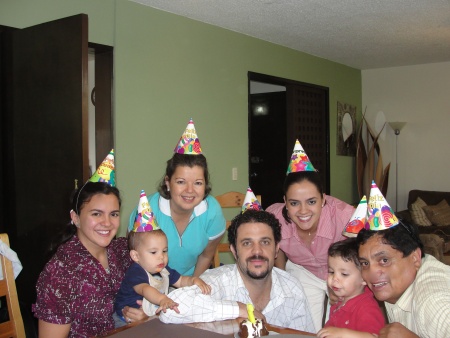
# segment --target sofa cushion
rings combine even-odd
[[[427,254],[433,255],[435,258],[441,261],[443,260],[444,242],[444,240],[440,237],[434,234],[420,234],[419,236],[424,246],[424,252]]]
[[[440,226],[444,226],[450,224],[450,207],[447,202],[446,200],[442,200],[441,202],[436,205],[434,205],[424,206],[423,209],[428,218],[432,223],[433,224]]]
[[[425,212],[423,208],[427,206],[427,204],[419,197],[417,197],[416,201],[410,205],[410,209],[411,217],[414,223],[418,225],[424,226],[428,226],[432,225],[432,223],[427,217]]]
[[[417,197],[419,197],[428,205],[435,205],[439,203],[442,199],[445,199],[450,205],[450,192],[433,191],[421,190],[410,190],[408,196],[408,201],[407,208],[410,209],[410,205],[416,201]]]

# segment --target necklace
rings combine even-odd
[[[317,229],[311,230],[313,231],[309,230],[308,232],[308,236],[311,236],[313,234],[314,235],[315,234]]]

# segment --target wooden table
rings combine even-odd
[[[101,337],[128,338],[138,338],[142,337],[163,338],[179,337],[186,338],[223,338],[224,336],[233,337],[239,330],[239,324],[243,319],[238,319],[212,322],[206,323],[176,324],[166,324],[161,322],[157,316],[153,316],[143,321],[135,322],[118,329],[112,331]],[[275,332],[281,335],[292,335],[292,337],[314,337],[317,335],[301,331],[276,326],[268,324],[267,329],[272,332]]]

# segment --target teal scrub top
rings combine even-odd
[[[198,257],[205,249],[209,241],[222,236],[226,229],[226,221],[223,215],[220,205],[214,197],[209,195],[198,205],[195,207],[189,223],[181,238],[179,235],[176,226],[171,217],[170,206],[170,200],[164,198],[157,192],[149,197],[149,202],[158,224],[165,233],[168,239],[168,251],[169,261],[168,265],[182,275],[189,276],[193,275]],[[136,207],[130,215],[129,226],[133,224],[137,213]]]

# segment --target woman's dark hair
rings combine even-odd
[[[277,245],[281,240],[281,227],[279,222],[277,218],[271,213],[264,211],[259,211],[250,209],[242,213],[241,213],[234,217],[228,230],[228,240],[231,245],[236,249],[236,244],[237,230],[241,224],[246,223],[263,223],[267,225],[272,228],[275,242]]]
[[[302,182],[306,180],[315,185],[321,196],[323,196],[323,188],[321,178],[319,173],[314,171],[302,171],[300,172],[296,172],[290,173],[286,176],[283,187],[283,192],[285,197],[291,185]],[[288,215],[287,211],[286,204],[282,210],[282,214],[287,223],[291,223],[291,220]]]
[[[84,204],[89,203],[93,196],[99,194],[109,195],[112,194],[116,196],[119,203],[119,208],[121,205],[121,200],[119,190],[115,187],[110,186],[108,183],[102,182],[87,182],[86,184],[76,191],[71,202],[72,204],[72,209],[79,215],[82,208],[83,208]]]
[[[331,245],[328,250],[328,257],[340,257],[346,262],[352,262],[356,265],[359,270],[360,268],[360,263],[358,253],[358,246],[356,242],[356,238],[348,238],[344,240],[336,242]]]
[[[399,220],[400,224],[385,230],[376,231],[372,230],[362,229],[357,236],[357,246],[364,245],[372,236],[380,236],[382,243],[389,245],[394,249],[402,252],[404,258],[408,256],[419,247],[421,250],[421,256],[424,257],[424,247],[422,241],[420,240],[417,226],[404,220]]]
[[[202,167],[204,172],[205,188],[205,194],[204,198],[206,198],[211,191],[209,175],[206,158],[203,154],[197,155],[193,155],[181,154],[175,153],[172,158],[167,161],[166,171],[159,185],[158,190],[161,196],[167,199],[171,199],[170,193],[167,189],[166,183],[166,176],[170,180],[176,169],[181,166],[186,166],[192,168],[196,166]]]
[[[72,209],[78,216],[83,206],[91,200],[94,195],[101,194],[108,195],[112,194],[116,196],[118,200],[120,208],[121,200],[119,190],[115,187],[110,186],[108,183],[102,182],[88,182],[72,194],[71,206],[72,204]],[[50,257],[54,254],[59,246],[70,240],[77,231],[77,227],[71,222],[64,226],[64,228],[55,238],[50,245],[49,252]]]

